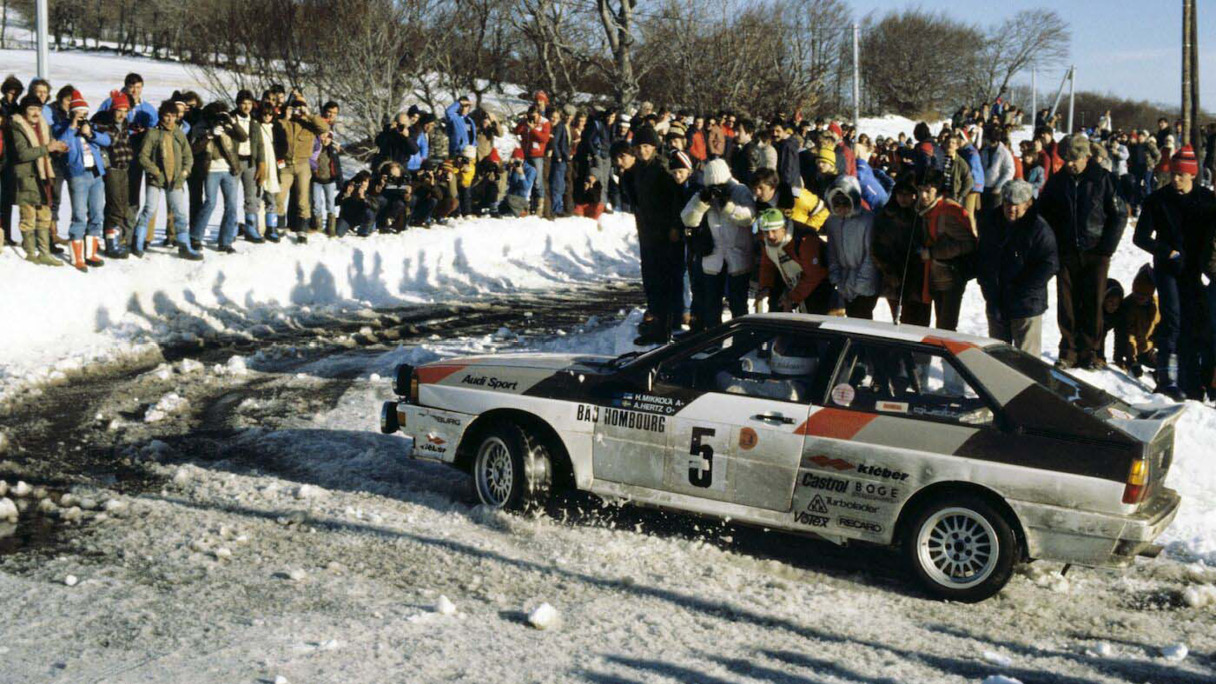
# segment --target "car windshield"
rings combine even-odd
[[[1115,396],[1082,381],[1032,355],[1010,346],[989,347],[987,351],[990,356],[1029,378],[1058,396],[1087,411],[1094,412],[1104,409],[1111,409],[1131,414],[1136,411]]]

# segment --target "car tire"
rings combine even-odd
[[[552,466],[549,448],[524,428],[514,422],[499,422],[490,426],[480,434],[476,444],[472,465],[473,483],[478,498],[484,506],[513,511],[534,511],[542,508],[551,494]]]
[[[964,495],[942,497],[919,509],[910,521],[903,539],[904,555],[918,581],[926,591],[937,598],[968,603],[982,601],[998,593],[1009,580],[1020,554],[1015,534],[1005,517],[982,497]]]

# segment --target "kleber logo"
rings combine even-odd
[[[817,455],[809,458],[810,462],[824,469],[832,468],[840,471],[851,470],[857,467],[853,464],[840,458],[831,458],[825,455]]]
[[[822,476],[809,473],[804,473],[802,479],[802,487],[845,493],[848,487],[848,481],[835,478],[828,476]]]
[[[899,481],[904,481],[909,477],[908,473],[892,470],[886,467],[860,464],[857,468],[858,473],[866,475]]]
[[[432,444],[437,445],[442,445],[447,444],[445,440],[438,436],[433,434],[427,434],[427,441]]]

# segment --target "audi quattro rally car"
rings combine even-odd
[[[993,340],[913,326],[798,314],[749,315],[667,346],[622,357],[528,354],[475,357],[398,368],[393,387],[400,398],[382,406],[382,431],[412,437],[412,457],[446,462],[472,474],[479,499],[488,506],[516,509],[536,506],[557,486],[826,538],[899,546],[917,579],[935,596],[964,601],[981,600],[999,591],[1021,560],[1040,559],[1088,565],[1127,565],[1138,555],[1155,556],[1161,548],[1152,542],[1172,522],[1181,499],[1163,484],[1170,466],[1179,407],[1139,410],[1008,345]]]

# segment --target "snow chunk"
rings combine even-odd
[[[982,655],[983,659],[988,662],[1003,667],[1010,667],[1013,663],[1011,658],[1003,654],[993,651],[984,651]]]
[[[0,499],[0,521],[7,521],[13,523],[17,522],[19,515],[17,507],[11,499],[5,497]]]
[[[77,585],[79,580],[75,575],[70,574],[65,577],[63,581],[65,585],[69,587],[73,587]]]
[[[33,489],[30,485],[23,481],[18,481],[16,485],[12,488],[11,492],[14,497],[22,498],[28,496],[32,493]]]
[[[158,402],[147,411],[144,418],[144,423],[153,423],[161,421],[172,415],[180,412],[188,406],[188,401],[176,393],[172,392],[162,397]]]
[[[435,604],[435,612],[442,615],[452,615],[456,613],[456,608],[446,595],[440,595]]]
[[[1187,645],[1183,643],[1178,643],[1160,649],[1162,657],[1171,661],[1181,661],[1185,659],[1189,653]]]
[[[299,486],[295,493],[295,498],[300,499],[315,499],[323,497],[326,492],[322,489],[309,484],[304,484]]]
[[[1102,641],[1095,644],[1093,648],[1086,650],[1086,655],[1093,657],[1108,658],[1114,656],[1114,650],[1110,643]]]
[[[245,357],[239,356],[231,356],[225,365],[225,369],[228,374],[235,376],[247,376],[248,370]]]
[[[1186,588],[1182,594],[1183,601],[1189,606],[1195,608],[1200,608],[1211,605],[1216,605],[1216,587],[1209,585],[1194,585]]]
[[[528,622],[535,628],[539,630],[545,630],[556,627],[558,625],[560,618],[558,611],[547,602],[544,602],[528,614]]]

